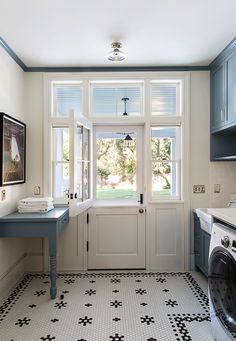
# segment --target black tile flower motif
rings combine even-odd
[[[88,282],[90,283],[95,283],[97,281],[92,280],[90,281]]]
[[[41,337],[40,340],[47,341],[51,341],[56,339],[56,337],[52,336],[49,334],[45,337]]]
[[[135,282],[139,283],[142,282],[142,281],[138,279],[139,280],[135,280]]]
[[[85,304],[86,307],[91,307],[93,305],[90,303]]]
[[[79,339],[76,341],[87,341],[84,339]]]
[[[113,321],[117,322],[121,320],[120,318],[116,317],[112,319]]]
[[[22,319],[18,319],[16,323],[14,324],[17,325],[20,327],[24,326],[25,325],[29,325],[29,322],[32,320],[29,318],[25,317]]]
[[[88,324],[92,324],[92,322],[93,318],[88,318],[88,316],[83,317],[85,318],[80,318],[78,324],[83,324],[81,325],[86,326]]]
[[[54,307],[60,309],[67,306],[67,302],[60,301],[60,302],[55,303]]]
[[[147,323],[145,324],[150,325],[151,323],[155,323],[154,318],[155,317],[150,317],[147,315],[143,316],[145,317],[140,317],[141,321],[141,323]]]
[[[90,295],[88,296],[95,295],[96,294],[96,290],[90,289],[85,291],[85,295]]]
[[[37,306],[38,305],[32,304],[27,307],[33,308]]]
[[[136,294],[141,294],[139,295],[147,294],[146,290],[144,289],[140,289],[142,288],[138,289],[135,290]]]
[[[37,297],[41,296],[44,296],[46,294],[46,290],[38,290],[40,291],[35,291],[34,296],[39,296]]]
[[[115,284],[120,283],[120,279],[114,278],[115,279],[111,279],[110,282]]]
[[[72,284],[76,281],[73,279],[68,279],[63,282],[66,284]]]
[[[148,339],[146,340],[148,341],[157,341],[157,339],[152,337]]]
[[[139,304],[142,306],[147,306],[148,304],[144,302]]]
[[[164,289],[161,291],[165,292],[169,292],[169,290],[168,289]]]
[[[172,306],[170,307],[178,306],[178,305],[177,301],[169,299],[168,301],[165,301],[166,306]]]
[[[123,335],[121,336],[117,333],[113,336],[108,337],[110,338],[110,341],[124,341],[124,336]]]
[[[120,301],[119,303],[116,299],[114,302],[110,302],[110,306],[112,307],[119,308],[117,307],[122,306],[122,302]]]
[[[120,290],[114,290],[111,292],[116,293],[120,292],[118,291]]]
[[[59,322],[59,320],[55,318],[50,320],[50,321],[54,323]]]
[[[70,292],[66,290],[65,290],[61,292],[64,294],[66,294]]]
[[[163,283],[168,281],[164,278],[158,278],[157,277],[156,282]]]

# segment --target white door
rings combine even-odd
[[[145,209],[136,207],[134,208],[123,207],[117,208],[96,208],[90,209],[89,218],[90,216],[89,227],[89,241],[88,264],[88,269],[110,269],[145,268]]]
[[[142,126],[100,126],[94,128],[94,198],[95,207],[89,210],[89,221],[88,240],[89,244],[88,253],[88,269],[116,269],[139,268],[145,268],[145,209],[142,202],[143,188],[143,153]]]

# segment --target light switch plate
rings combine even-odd
[[[220,193],[220,184],[214,184],[214,193]]]

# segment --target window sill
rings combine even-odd
[[[113,200],[115,201],[109,200],[96,200],[95,202],[94,200],[92,207],[96,208],[97,207],[145,207],[145,206],[138,204],[140,203],[134,202],[124,202],[124,200]]]

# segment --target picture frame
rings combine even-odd
[[[26,124],[0,111],[0,186],[15,185],[25,183],[26,179]]]

